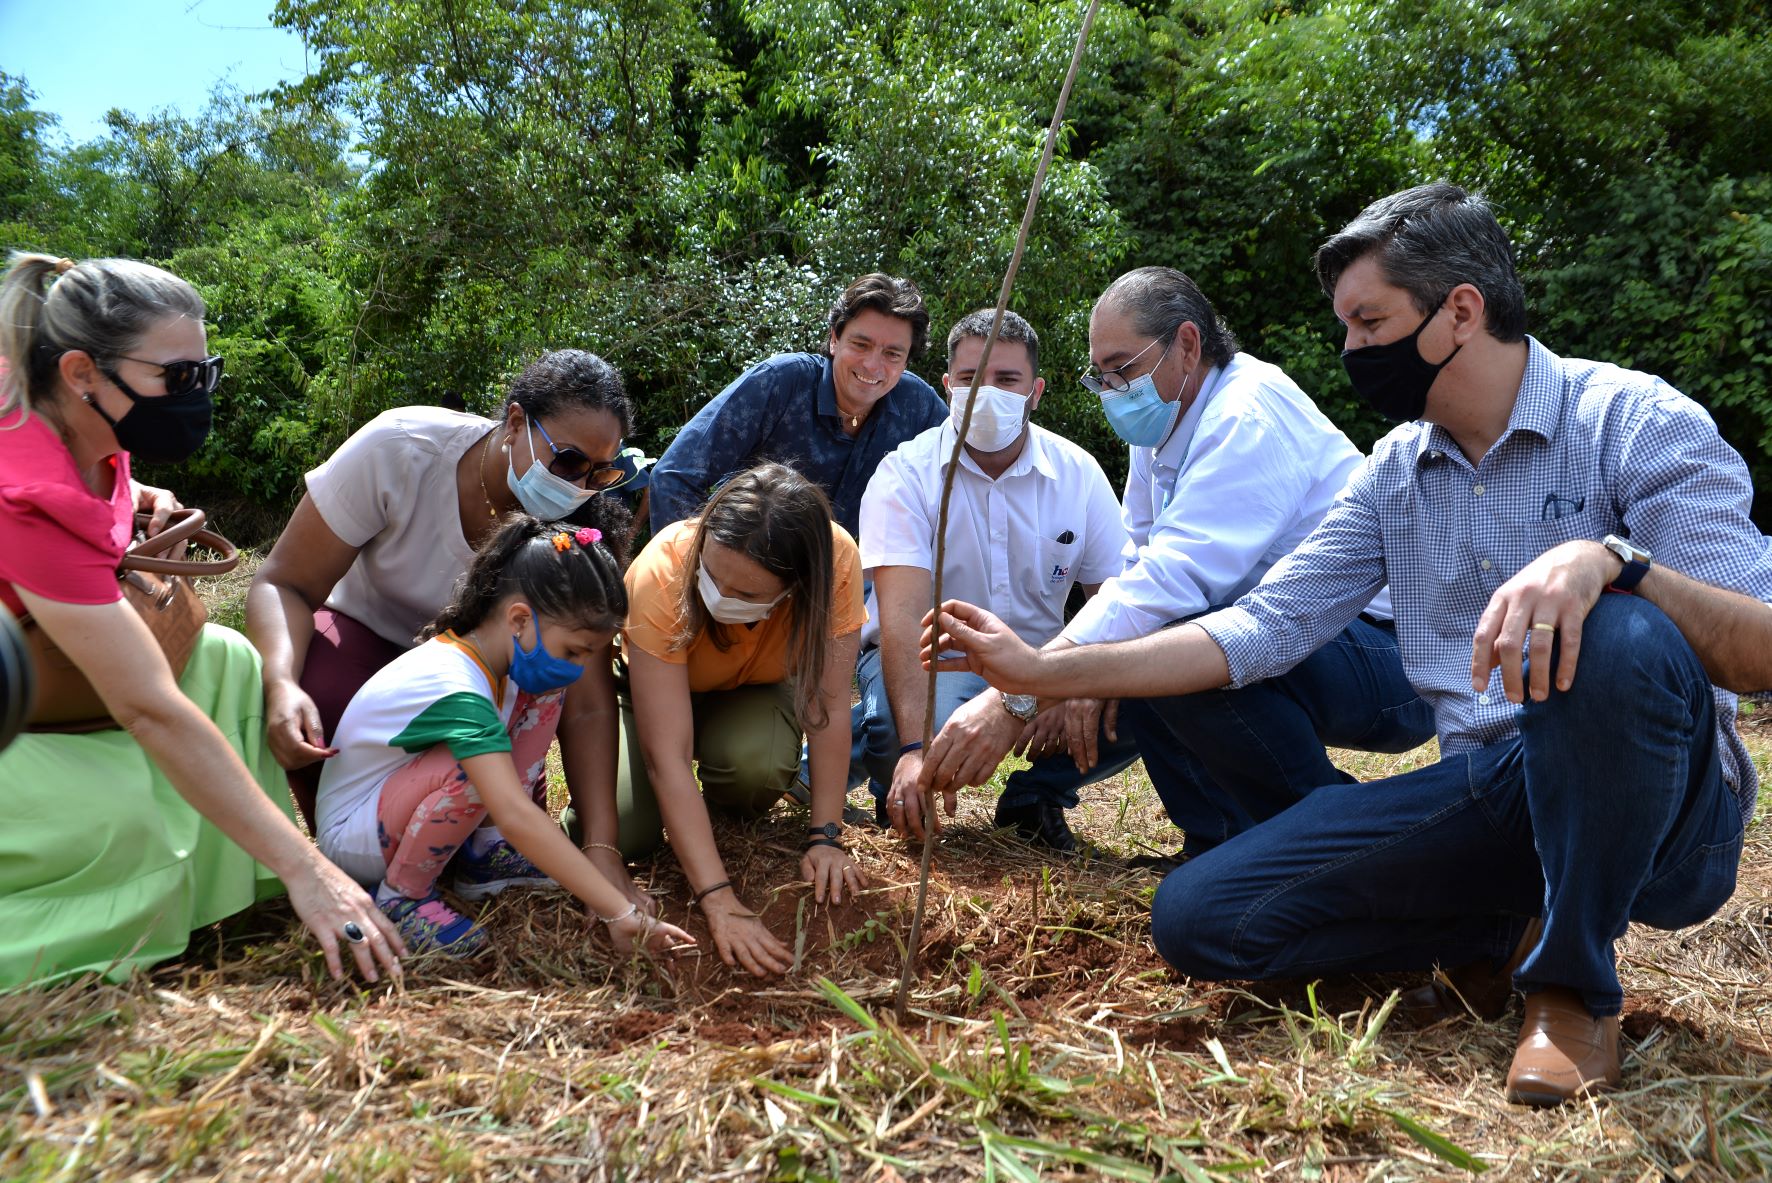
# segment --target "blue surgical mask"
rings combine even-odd
[[[549,471],[546,465],[539,462],[534,448],[533,437],[526,424],[522,434],[529,444],[531,463],[521,478],[516,475],[514,464],[514,445],[508,462],[507,481],[525,512],[543,521],[557,521],[565,518],[599,492],[594,489],[586,489]]]
[[[513,635],[513,650],[508,676],[519,689],[531,694],[540,695],[563,689],[577,681],[585,671],[583,666],[554,656],[547,651],[541,638],[539,620],[533,618],[537,630],[536,645],[527,651],[521,645],[520,635]]]
[[[1146,373],[1133,380],[1124,392],[1105,391],[1102,395],[1102,407],[1111,427],[1120,438],[1131,446],[1155,448],[1165,439],[1178,419],[1181,409],[1180,399],[1165,403],[1156,389],[1152,376]]]

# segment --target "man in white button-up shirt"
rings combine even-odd
[[[1037,375],[1038,336],[1022,317],[1008,313],[983,380],[976,374],[993,311],[984,309],[960,320],[948,335],[948,372],[943,379],[955,416],[899,446],[881,463],[862,498],[859,547],[874,590],[857,670],[863,699],[857,711],[864,766],[890,823],[901,833],[921,835],[924,819],[915,785],[925,759],[919,743],[927,704],[927,679],[918,662],[919,622],[931,603],[936,532],[942,483],[968,389],[980,385],[950,504],[943,594],[985,602],[1030,644],[1041,645],[1058,635],[1073,583],[1089,591],[1120,570],[1126,538],[1117,501],[1099,463],[1082,448],[1030,422],[1045,385]],[[1013,825],[1026,839],[1062,850],[1075,847],[1062,810],[1075,803],[1076,776],[1062,752],[1062,714],[1056,710],[1034,719],[1032,702],[1000,695],[973,675],[940,674],[935,719],[948,765],[941,783],[953,812],[953,786],[984,782],[1011,749],[1050,757],[1011,777],[996,814],[999,825]]]
[[[1283,371],[1244,352],[1193,280],[1172,268],[1146,267],[1119,277],[1097,301],[1090,324],[1092,372],[1083,383],[1099,395],[1111,426],[1132,447],[1123,514],[1130,537],[1125,568],[1082,608],[1051,645],[1058,647],[1134,639],[1238,599],[1315,528],[1362,462],[1362,455]],[[1314,660],[1251,695],[1195,695],[1183,710],[1174,699],[1128,700],[1116,723],[1114,703],[1073,698],[1067,710],[1067,741],[1079,769],[1096,765],[1105,738],[1129,731],[1171,818],[1185,831],[1187,853],[1202,851],[1247,827],[1249,801],[1289,803],[1314,786],[1345,778],[1328,760],[1323,743],[1381,751],[1407,751],[1433,735],[1433,717],[1403,676],[1386,592],[1381,591],[1358,619]],[[1329,692],[1352,669],[1378,687],[1383,714],[1342,709],[1347,697]]]

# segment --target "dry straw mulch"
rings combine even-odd
[[[664,966],[617,958],[562,896],[502,897],[485,914],[496,948],[473,962],[415,959],[401,989],[333,984],[280,904],[198,935],[185,959],[120,986],[92,982],[0,995],[0,1179],[627,1180],[1428,1179],[1485,1169],[1488,1178],[1702,1180],[1772,1175],[1772,824],[1753,826],[1736,897],[1705,926],[1675,934],[1633,930],[1619,948],[1629,1000],[1624,1092],[1550,1113],[1507,1106],[1500,1094],[1518,1020],[1462,1020],[1415,1032],[1388,1021],[1387,996],[1403,979],[1243,988],[1176,979],[1150,949],[1146,924],[1155,877],[1099,863],[1049,863],[989,830],[990,793],[970,795],[939,852],[912,1019],[901,1030],[888,1020],[916,874],[915,852],[878,833],[854,840],[873,885],[860,899],[820,908],[793,882],[801,815],[782,809],[758,827],[720,829],[730,871],[797,956],[796,972],[760,983],[703,956]],[[1123,853],[1173,844],[1147,783],[1136,773],[1089,791],[1076,828]],[[696,927],[681,872],[668,854],[638,868],[673,919]],[[1422,752],[1354,765],[1368,777],[1433,757]],[[1772,727],[1744,725],[1765,775]]]

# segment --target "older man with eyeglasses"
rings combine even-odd
[[[1097,301],[1090,320],[1091,367],[1080,381],[1099,397],[1111,428],[1132,448],[1122,514],[1130,539],[1122,572],[1109,580],[1047,647],[1057,649],[1141,637],[1238,599],[1314,529],[1363,460],[1360,452],[1281,369],[1245,353],[1204,294],[1187,275],[1170,267],[1145,267],[1120,276]],[[1340,637],[1288,674],[1238,693],[1193,695],[1183,710],[1175,699],[1072,699],[1067,705],[1067,740],[1082,784],[1097,778],[1123,750],[1122,728],[1133,738],[1167,811],[1185,837],[1182,853],[1143,861],[1162,868],[1213,847],[1330,781],[1352,780],[1331,764],[1324,745],[1406,752],[1433,736],[1433,716],[1403,675],[1386,593],[1381,591]],[[1373,695],[1340,693],[1350,682],[1377,690]],[[926,764],[941,764],[940,739]]]

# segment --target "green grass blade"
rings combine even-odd
[[[1419,1122],[1401,1113],[1387,1109],[1383,1110],[1407,1135],[1432,1153],[1451,1164],[1467,1171],[1480,1174],[1489,1169],[1489,1164],[1483,1162],[1445,1137],[1429,1129]]]

